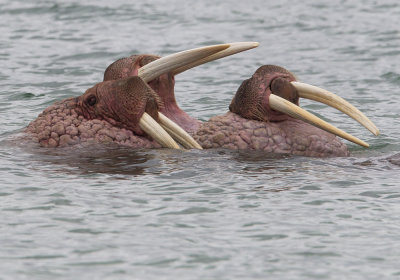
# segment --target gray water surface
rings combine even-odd
[[[388,158],[400,152],[399,90],[400,84],[400,4],[396,1],[161,1],[18,1],[0,0],[0,256],[0,279],[380,279],[400,279],[400,211],[399,166]],[[256,49],[193,69],[176,77],[177,101],[186,112],[202,120],[225,112],[238,86],[263,64],[280,65],[295,73],[300,80],[331,90],[351,102],[367,115],[382,131],[378,138],[338,111],[310,101],[300,101],[303,107],[369,143],[369,150],[348,142],[352,157],[325,159],[263,154],[257,152],[218,150],[197,151],[137,150],[105,145],[71,150],[24,147],[9,141],[43,110],[57,100],[79,95],[102,79],[104,69],[116,59],[136,53],[153,53],[161,55],[199,46],[236,41],[259,41],[261,45]]]

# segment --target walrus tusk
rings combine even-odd
[[[375,135],[379,135],[379,129],[360,111],[358,109],[342,98],[324,89],[315,86],[295,81],[290,83],[296,88],[298,92],[300,97],[320,102],[326,104],[339,110],[351,117],[365,127]]]
[[[269,98],[269,104],[271,108],[275,110],[286,114],[294,118],[299,119],[311,124],[331,133],[350,141],[357,144],[366,147],[370,147],[367,143],[345,132],[326,122],[305,110],[294,104],[290,102],[285,99],[273,94],[271,94]]]
[[[213,54],[221,51],[226,49],[231,45],[227,44],[219,44],[221,45],[216,45],[197,48],[184,51],[176,53],[163,57],[145,65],[138,70],[138,76],[142,78],[146,83],[158,77],[163,74],[174,70],[183,66],[194,62],[198,60],[209,56]]]
[[[184,51],[176,53],[163,57],[141,67],[138,71],[138,76],[142,78],[144,82],[148,82],[165,73],[170,72],[175,75],[194,67],[224,57],[256,47],[260,44],[256,42],[236,42],[238,43],[223,44],[208,46]],[[203,149],[187,132],[165,116],[159,112],[159,119],[160,123],[163,128],[163,133],[166,132],[170,134],[167,142],[165,142],[166,136],[159,138],[158,134],[159,128],[155,129],[149,129],[149,132],[142,128],[147,133],[151,136],[164,147],[176,148],[177,144],[172,142],[171,141],[170,137],[174,138],[186,148],[190,148]],[[147,115],[143,125],[147,129],[148,125],[147,124]]]
[[[175,142],[169,134],[149,115],[145,111],[139,121],[139,125],[142,130],[144,131],[163,147],[167,148],[180,149],[179,145]]]
[[[256,42],[237,42],[239,43],[221,44],[197,48],[176,53],[163,57],[141,67],[138,71],[138,76],[142,78],[146,83],[161,75],[168,72],[171,72],[175,75],[194,67],[208,62],[246,50],[257,47],[260,44]],[[202,147],[184,130],[175,123],[159,112],[159,120],[161,125],[169,134],[186,148],[191,148],[202,149]],[[171,145],[170,140],[169,140],[167,145]],[[165,147],[166,143],[164,144],[159,143]],[[154,136],[150,135],[155,139]]]
[[[179,142],[181,145],[188,149],[194,148],[197,149],[202,149],[201,145],[196,142],[187,132],[174,122],[168,118],[163,114],[159,111],[159,123],[165,130],[167,132],[172,136],[172,138]]]
[[[176,53],[163,57],[143,66],[138,71],[138,75],[146,83],[154,79],[163,74],[183,66],[194,62],[226,49],[231,45],[228,44],[222,44],[218,45],[197,48]],[[168,148],[180,149],[179,145],[172,139],[171,135],[180,141],[184,147],[201,149],[201,146],[188,134],[176,124],[160,113],[159,116],[161,116],[160,121],[168,131],[167,133],[152,117],[145,112],[139,122],[140,127],[155,140],[161,145]]]
[[[185,65],[172,71],[172,74],[175,75],[179,74],[187,70],[200,65],[228,56],[241,52],[254,48],[258,47],[260,43],[256,42],[237,42],[233,43],[229,43],[229,47],[224,50],[218,52],[203,58],[191,63]]]

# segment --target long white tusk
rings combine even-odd
[[[175,75],[179,74],[189,69],[212,61],[241,52],[254,48],[258,47],[260,43],[256,42],[236,42],[234,43],[229,43],[230,46],[226,49],[196,61],[185,65],[172,71],[172,74]]]
[[[321,88],[304,83],[298,82],[291,82],[293,86],[297,89],[300,97],[309,99],[323,103],[335,108],[341,111],[360,123],[375,135],[379,135],[379,129],[360,111],[358,109],[342,98],[328,91]]]
[[[154,120],[150,115],[145,112],[144,113],[139,121],[139,125],[142,130],[144,131],[163,147],[167,148],[180,149],[179,145],[175,142],[169,134]]]
[[[228,48],[231,45],[227,44],[222,44],[220,45],[216,45],[197,48],[176,53],[163,57],[141,67],[138,72],[138,76],[142,78],[146,83],[158,77],[163,74],[174,70],[175,69],[194,62],[198,60],[216,53]]]
[[[193,148],[198,149],[202,149],[202,147],[183,129],[174,122],[168,118],[160,112],[159,113],[159,123],[172,137],[173,138],[186,148],[189,149]]]
[[[345,132],[326,122],[305,110],[294,104],[276,95],[271,94],[269,98],[269,104],[271,108],[275,110],[286,114],[294,118],[302,120],[320,128],[331,133],[348,140],[352,142],[365,147],[370,147],[367,143]]]
[[[256,47],[260,44],[256,42],[239,42],[235,43],[215,45],[197,48],[176,53],[163,57],[141,67],[138,72],[138,76],[143,79],[143,81],[148,82],[165,73],[170,72],[174,75],[182,72],[199,65],[240,52]],[[186,148],[190,148],[203,149],[189,134],[176,124],[161,113],[159,113],[159,119],[160,123],[163,128],[153,128],[159,124],[146,113],[144,113],[142,118],[139,123],[141,128],[164,147],[175,148],[180,148],[171,137],[175,138],[179,142]],[[169,133],[168,137],[165,135],[161,136],[160,133]]]

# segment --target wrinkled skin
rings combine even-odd
[[[296,79],[289,71],[277,66],[266,65],[259,68],[250,79],[244,81],[238,90],[229,108],[231,112],[211,118],[208,122],[202,124],[193,137],[205,148],[251,149],[275,153],[285,153],[298,155],[322,157],[331,156],[348,156],[349,152],[346,146],[335,136],[300,120],[295,119],[285,114],[275,111],[269,107],[268,96],[273,93],[298,105],[299,99],[296,89],[289,83]]]
[[[175,80],[173,75],[169,73],[166,73],[148,83],[153,90],[157,93],[161,100],[163,107],[159,109],[162,113],[179,125],[188,132],[191,133],[195,132],[200,126],[201,122],[190,116],[177,105],[174,93]],[[128,77],[137,76],[139,68],[161,57],[152,55],[151,55],[132,55],[132,56],[120,59],[108,66],[104,74],[104,81],[115,80]]]
[[[246,119],[231,112],[229,112],[221,116],[212,117],[208,122],[203,123],[193,137],[204,149],[215,148],[223,148],[245,150],[258,150],[273,153],[282,153],[306,156],[320,157],[335,156],[348,156],[349,154],[346,146],[334,135],[312,126],[302,121],[294,119],[289,119],[285,121],[275,122],[265,122]]]
[[[25,130],[29,137],[44,147],[63,147],[72,145],[97,142],[102,143],[115,143],[136,148],[155,148],[161,146],[143,132],[138,125],[139,119],[145,111],[156,120],[161,102],[151,88],[138,77],[132,77],[115,81],[102,82],[89,89],[80,97],[66,99],[50,106],[41,113],[36,120],[32,121]]]

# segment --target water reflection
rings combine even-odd
[[[219,172],[250,176],[268,175],[273,177],[296,173],[300,169],[304,169],[311,159],[287,155],[266,153],[258,151],[239,151],[223,149],[195,150],[145,149],[136,150],[124,146],[96,144],[84,147],[80,146],[54,149],[27,145],[22,146],[15,143],[7,143],[10,149],[21,149],[24,153],[20,155],[26,157],[31,161],[37,162],[39,166],[50,166],[53,171],[69,174],[81,174],[85,175],[95,173],[102,174],[125,175],[137,176],[150,174],[155,175],[160,175],[160,178],[179,179],[185,179],[207,175]]]
[[[354,165],[357,166],[364,167],[369,169],[374,168],[378,170],[388,170],[395,169],[400,166],[400,153],[396,153],[396,154],[388,156],[380,157],[372,157],[367,159],[363,158],[362,158],[358,161],[354,162]]]
[[[400,153],[398,153],[396,154],[391,156],[386,159],[391,163],[395,165],[400,166]]]
[[[84,174],[98,173],[107,174],[131,175],[136,176],[144,174],[148,170],[152,170],[157,166],[157,161],[155,155],[152,151],[140,150],[134,150],[123,147],[111,145],[94,145],[89,147],[80,147],[52,149],[42,148],[34,148],[30,147],[28,152],[26,147],[25,151],[31,154],[30,159],[40,163],[40,165],[51,165],[60,172]],[[153,174],[158,172],[154,169]]]

